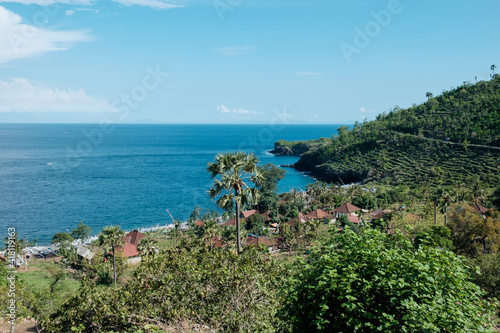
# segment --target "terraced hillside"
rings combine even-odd
[[[412,184],[425,181],[431,185],[450,185],[465,180],[468,176],[479,175],[481,180],[493,186],[500,184],[500,79],[498,74],[492,81],[482,82],[475,85],[466,84],[429,100],[425,103],[406,109],[397,108],[386,114],[379,115],[375,121],[356,124],[351,131],[344,127],[339,129],[339,135],[303,154],[301,158],[295,165],[296,169],[310,172],[320,180],[342,183],[377,181],[382,181],[394,184]]]

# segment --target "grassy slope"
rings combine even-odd
[[[329,143],[303,155],[296,168],[306,171],[310,171],[321,180],[340,182],[370,181],[374,180],[389,182],[393,184],[411,184],[417,182],[427,182],[431,184],[451,184],[462,181],[471,175],[479,175],[482,180],[494,186],[499,183],[500,145],[500,77],[495,80],[474,85],[466,84],[417,106],[406,109],[396,109],[387,114],[380,114],[375,121],[357,124],[353,130],[341,132],[335,139],[331,139]],[[474,145],[485,145],[491,148]]]

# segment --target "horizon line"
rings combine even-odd
[[[110,125],[242,125],[240,126],[253,125],[273,126],[276,124],[260,123],[143,123],[140,122],[136,123],[110,123]],[[99,125],[102,123],[96,122],[0,122],[0,125],[64,125]],[[300,123],[280,124],[280,126],[298,125],[305,126],[310,125],[314,126],[321,125],[354,125],[354,123],[348,122],[344,122],[340,123]]]

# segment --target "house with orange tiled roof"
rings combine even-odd
[[[233,217],[233,218],[222,224],[220,225],[225,226],[236,226],[237,220],[236,222],[236,217]],[[243,222],[240,218],[240,225],[242,225],[242,221]]]
[[[133,230],[125,235],[122,239],[124,241],[133,245],[137,247],[139,243],[140,240],[147,237],[147,236],[137,230]]]
[[[358,224],[362,221],[361,220],[358,216],[349,214],[350,215],[347,215],[348,218],[350,222],[357,224]]]
[[[204,222],[200,220],[196,220],[194,224],[196,227],[202,227],[204,226]]]
[[[226,244],[225,240],[221,238],[214,237],[211,239],[211,243],[212,247],[223,248]]]
[[[120,255],[124,258],[127,258],[129,263],[136,263],[140,262],[141,258],[140,257],[140,253],[137,248],[139,244],[140,240],[146,238],[147,236],[137,230],[133,230],[125,235],[122,239],[122,244],[116,248],[116,255]]]
[[[270,210],[269,210],[265,212],[261,214],[261,215],[265,217],[267,222],[269,222],[273,220],[273,219],[270,215],[272,211]],[[282,215],[278,214],[277,217],[278,219],[282,217]]]
[[[317,209],[303,216],[307,220],[324,220],[329,222],[332,218],[331,214],[328,213],[320,209]]]
[[[244,211],[241,213],[242,217],[246,219],[247,218],[257,213],[258,213],[258,211],[254,209],[252,210]]]
[[[257,245],[261,244],[269,248],[269,252],[275,251],[277,248],[277,243],[274,241],[270,240],[267,238],[261,236],[257,236],[251,235],[245,240],[244,245],[247,246]]]
[[[350,203],[346,203],[334,209],[334,213],[335,212],[337,217],[338,217],[343,214],[352,214],[358,211],[361,211],[361,208],[355,206]]]

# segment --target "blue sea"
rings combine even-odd
[[[14,226],[21,237],[25,237],[30,241],[37,239],[40,246],[48,244],[55,233],[73,229],[81,221],[91,227],[93,234],[97,234],[104,226],[119,224],[126,230],[170,223],[171,219],[166,210],[167,208],[175,219],[186,221],[196,205],[209,209],[217,209],[206,193],[213,182],[206,170],[207,163],[213,160],[217,153],[236,151],[255,152],[261,164],[272,163],[278,165],[295,163],[298,157],[280,157],[269,154],[276,140],[304,140],[331,136],[337,133],[338,125],[115,125],[83,124],[0,124],[0,237],[6,236],[8,227]],[[279,192],[288,191],[292,188],[303,188],[314,179],[290,168],[284,168],[287,172],[284,180],[279,183]]]

